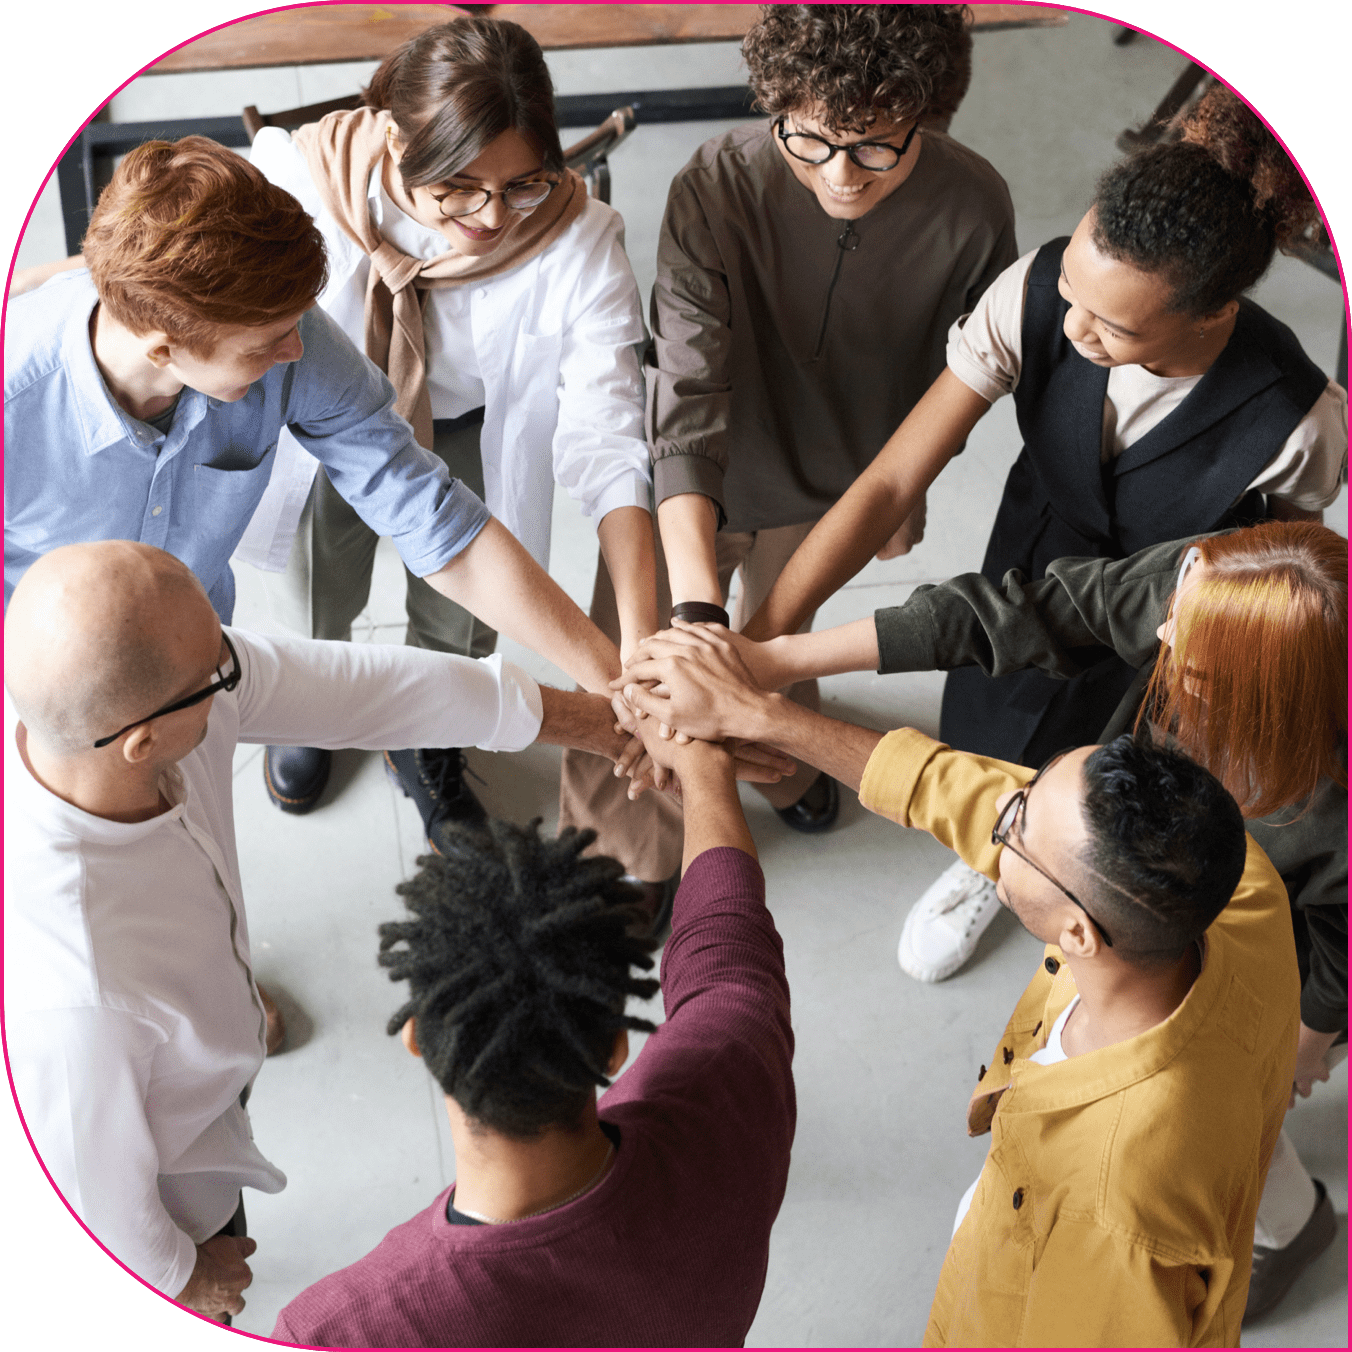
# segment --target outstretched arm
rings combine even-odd
[[[946,368],[871,463],[834,507],[824,516],[790,560],[771,592],[743,631],[757,641],[796,631],[815,609],[855,575],[883,547],[917,507],[930,484],[961,446],[991,404]]]
[[[496,629],[541,654],[590,691],[609,695],[609,681],[620,671],[619,652],[497,519],[491,519],[465,549],[425,580],[444,595]]]

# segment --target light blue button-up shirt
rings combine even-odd
[[[86,270],[63,275],[9,304],[5,328],[5,602],[34,559],[63,544],[108,539],[134,539],[167,550],[187,564],[202,582],[222,622],[230,623],[236,591],[229,561],[268,483],[281,427],[286,426],[324,466],[334,486],[374,531],[392,537],[408,569],[420,577],[436,572],[470,543],[490,518],[487,507],[434,456],[417,445],[409,424],[393,411],[394,388],[317,306],[299,321],[304,354],[298,362],[273,366],[238,402],[227,403],[184,388],[167,435],[130,415],[113,400],[94,361],[88,323],[98,297]]]

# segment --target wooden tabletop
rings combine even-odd
[[[302,6],[232,23],[184,45],[147,69],[147,74],[380,59],[404,41],[462,11],[453,4],[400,4],[386,5],[333,4]],[[520,23],[547,49],[584,48],[740,40],[759,14],[757,5],[629,5],[595,4],[567,5],[504,4],[485,7],[486,14]],[[1012,28],[1062,26],[1067,15],[1051,5],[973,5],[974,27],[978,32]]]

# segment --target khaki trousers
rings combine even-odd
[[[684,828],[680,806],[667,795],[650,790],[634,803],[627,799],[628,780],[614,777],[612,763],[604,758],[567,749],[563,757],[560,793],[560,827],[594,828],[599,834],[594,851],[620,859],[629,873],[645,881],[661,881],[680,869]],[[816,523],[803,524],[754,532],[717,532],[715,561],[725,601],[734,571],[740,574],[740,595],[730,614],[732,629],[740,630],[758,609],[788,561]],[[590,617],[613,642],[620,638],[618,613],[612,582],[602,557],[598,564]],[[658,619],[663,626],[669,622],[671,596],[660,541],[656,550]],[[786,692],[790,698],[814,711],[820,708],[818,685],[815,680],[795,684]],[[792,781],[802,795],[816,778],[817,769],[801,764]],[[809,616],[801,631],[810,630],[813,616]]]
[[[332,486],[322,465],[317,471],[284,574],[270,574],[269,597],[277,618],[295,631],[316,639],[350,641],[352,624],[368,602],[378,537]],[[405,568],[407,626],[406,645],[475,657],[489,656],[496,646],[496,632]],[[450,472],[482,497],[484,491],[478,425],[434,434],[433,452],[446,464]]]

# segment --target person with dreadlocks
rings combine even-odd
[[[209,1317],[226,1321],[241,1310],[254,1243],[245,1236],[242,1186],[277,1193],[287,1180],[254,1143],[245,1102],[264,1057],[265,1011],[254,977],[233,818],[234,753],[238,742],[372,748],[419,745],[428,736],[499,751],[567,739],[600,751],[622,747],[610,703],[596,695],[545,689],[500,656],[477,660],[405,647],[265,638],[222,627],[207,591],[187,565],[167,552],[132,540],[70,544],[33,561],[15,587],[5,619],[5,1032],[16,1096],[44,1167],[74,1213],[109,1251],[150,1286]]]
[[[965,1347],[1237,1345],[1245,1309],[1256,1217],[1296,1071],[1300,986],[1286,887],[1262,849],[1246,835],[1239,807],[1215,775],[1179,752],[1130,737],[1060,753],[1037,772],[950,748],[908,727],[884,733],[825,717],[757,686],[725,632],[687,627],[627,673],[626,698],[663,723],[696,737],[720,737],[732,726],[792,753],[813,754],[871,810],[904,826],[928,831],[991,881],[1000,900],[1046,948],[988,1063],[978,1070],[966,1114],[969,1135],[992,1134],[985,1167],[962,1201],[930,1314],[925,1344]]]
[[[1233,93],[1218,85],[1202,99],[1177,143],[1152,147],[1108,169],[1097,185],[1094,202],[1069,238],[1054,239],[1005,270],[949,338],[947,367],[854,485],[801,546],[744,632],[759,641],[787,633],[864,566],[997,399],[1012,393],[1024,445],[1007,480],[980,571],[997,587],[1011,567],[1037,582],[1050,562],[1067,556],[1122,558],[1148,546],[1265,518],[1318,520],[1346,477],[1347,393],[1313,364],[1289,329],[1244,295],[1267,271],[1277,248],[1298,245],[1319,221],[1309,189],[1271,131]],[[1028,670],[990,677],[974,666],[951,671],[945,683],[939,735],[955,747],[1033,765],[1058,748],[1097,738],[1136,672],[1109,652],[1069,681]],[[948,978],[967,962],[999,906],[992,885],[958,860],[917,900],[898,959],[909,976],[928,983]]]
[[[411,989],[388,1026],[428,1066],[444,1093],[456,1155],[456,1182],[361,1260],[309,1287],[281,1311],[273,1338],[319,1346],[741,1346],[755,1315],[766,1276],[770,1230],[783,1197],[795,1122],[789,997],[779,936],[764,903],[764,881],[722,744],[662,742],[646,729],[654,757],[679,774],[685,809],[684,871],[661,964],[665,1020],[659,1027],[626,1012],[627,998],[653,996],[651,940],[635,937],[641,893],[621,880],[622,864],[605,856],[583,857],[595,833],[567,829],[555,840],[501,821],[445,857],[421,859],[419,874],[399,887],[412,918],[381,925],[380,962]],[[633,1065],[611,1086],[627,1057],[629,1030],[651,1033]]]

